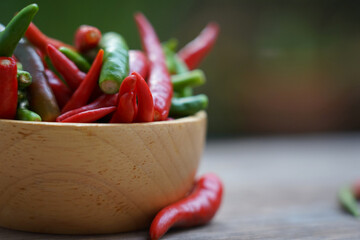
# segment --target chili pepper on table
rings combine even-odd
[[[172,101],[170,112],[170,116],[173,117],[182,117],[192,115],[198,112],[198,111],[206,109],[208,104],[208,100],[207,96],[203,94],[193,96],[180,98],[173,98]]]
[[[167,69],[165,57],[159,40],[153,28],[149,22],[143,14],[139,13],[135,15],[135,19],[140,35],[142,44],[148,57],[149,61],[150,71],[148,80],[148,84],[153,97],[154,107],[154,120],[156,121],[163,120],[167,119],[169,112],[171,104],[171,100],[173,92],[171,80],[170,75]]]
[[[223,185],[220,179],[214,174],[205,174],[197,181],[193,190],[187,197],[166,207],[159,212],[154,219],[150,227],[150,238],[153,240],[161,238],[172,226],[180,227],[189,227],[201,225],[208,223],[213,218],[221,204],[223,189]]]
[[[80,85],[73,94],[70,99],[62,109],[62,113],[84,106],[88,101],[98,81],[103,62],[103,58],[104,52],[101,48],[98,53],[89,71],[83,81],[82,81]]]
[[[0,119],[14,119],[16,114],[18,95],[17,67],[16,62],[13,58],[7,57],[0,57]]]
[[[128,76],[129,72],[129,60],[128,47],[124,38],[120,35],[113,32],[109,32],[104,34],[100,42],[100,48],[104,49],[104,61],[100,76],[99,83],[100,88],[104,93],[109,94],[113,94],[119,91],[119,88],[123,80]]]
[[[30,23],[30,24],[25,34],[26,38],[45,55],[47,54],[47,45],[52,44],[55,48],[59,49],[61,47],[66,47],[75,50],[74,47],[73,47],[58,40],[51,38],[47,36],[38,29],[34,23]]]
[[[74,91],[76,90],[85,77],[86,75],[84,72],[80,71],[76,65],[55,47],[51,45],[48,45],[47,51],[50,59],[52,63],[55,68],[63,77],[66,82],[70,88]]]
[[[80,52],[84,52],[90,49],[97,47],[101,39],[101,33],[99,29],[95,27],[87,25],[81,25],[77,30],[75,34],[75,41],[74,39],[76,49]]]
[[[192,70],[196,68],[207,54],[208,54],[214,45],[216,41],[217,37],[219,33],[219,26],[215,23],[209,23],[196,38],[185,46],[178,52],[178,56],[184,61],[190,70]]]
[[[110,121],[110,123],[132,123],[135,118],[137,113],[136,96],[135,94],[137,78],[133,75],[129,75],[131,76],[126,77],[122,83],[119,90],[117,108],[112,117]]]
[[[45,74],[45,69],[42,61],[35,49],[27,40],[23,39],[19,43],[15,50],[15,56],[23,65],[24,70],[29,72],[31,74],[33,82],[29,87],[30,99],[30,106],[32,110],[39,114],[44,121],[54,121],[60,112],[54,95],[47,81]]]
[[[24,8],[17,14],[11,20],[7,25],[3,31],[1,29],[0,38],[0,56],[11,57],[18,43],[25,33],[28,27],[38,10],[37,4],[31,4]]]
[[[60,47],[59,50],[61,52],[68,58],[73,62],[75,63],[75,64],[80,70],[84,72],[88,72],[90,68],[90,64],[89,63],[82,55],[71,49],[64,47]]]
[[[60,80],[56,74],[49,69],[45,69],[45,73],[48,81],[48,83],[54,94],[57,102],[60,108],[62,108],[68,102],[72,95],[72,93],[71,89]]]
[[[117,106],[118,94],[106,95],[108,94],[104,94],[100,96],[95,100],[91,103],[89,104],[76,109],[71,110],[59,116],[58,117],[55,121],[60,122],[65,119],[71,116],[85,111],[92,110],[99,108],[109,107],[112,106]]]
[[[65,122],[82,123],[89,123],[94,122],[98,120],[115,111],[117,107],[113,106],[109,106],[111,107],[106,107],[90,110],[84,111],[73,115],[69,117],[62,120],[61,122]]]
[[[351,187],[346,186],[346,187],[341,188],[338,193],[339,202],[340,204],[343,208],[345,210],[349,213],[355,217],[360,217],[360,212],[359,210],[357,201],[355,196],[353,192]]]
[[[149,69],[148,59],[147,58],[143,52],[138,50],[130,50],[129,53],[129,64],[130,72],[136,72],[140,74],[144,79],[146,79],[148,75]]]
[[[131,74],[136,77],[136,93],[138,102],[137,109],[136,122],[150,122],[154,120],[154,108],[152,95],[148,86],[144,79],[139,73],[135,72]]]
[[[24,89],[29,86],[32,82],[32,78],[29,72],[21,70],[18,69],[17,72],[18,88],[19,89]]]

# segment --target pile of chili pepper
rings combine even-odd
[[[205,84],[205,75],[200,69],[196,69],[215,44],[219,31],[218,24],[211,23],[192,41],[176,52],[178,42],[174,39],[161,43],[153,27],[143,14],[138,13],[134,16],[144,51],[129,49],[125,39],[121,34],[114,32],[102,33],[97,27],[85,25],[80,26],[75,33],[73,46],[45,35],[32,21],[39,8],[36,4],[31,4],[17,13],[5,27],[0,24],[0,119],[15,119],[29,121],[50,121],[80,123],[102,122],[119,123],[162,121],[191,115],[207,108],[208,100],[205,94],[193,95],[193,88]],[[160,210],[155,217],[150,228],[150,239],[159,239],[172,227],[187,227],[205,224],[211,220],[219,208],[222,198],[223,186],[220,179],[215,174],[206,174],[197,180],[192,191],[184,198]]]
[[[41,31],[32,21],[39,8],[36,4],[31,4],[18,12],[6,26],[0,25],[0,119],[14,119],[32,121],[51,121],[81,123],[101,122],[122,123],[161,121],[192,115],[199,111],[207,108],[208,102],[207,96],[203,94],[193,95],[193,88],[205,84],[205,75],[200,69],[196,69],[215,44],[219,31],[218,25],[214,23],[208,24],[202,32],[192,41],[177,52],[177,41],[173,39],[166,42],[161,43],[154,29],[146,17],[141,12],[134,15],[144,51],[129,49],[125,39],[121,34],[114,32],[103,33],[97,28],[93,26],[83,25],[78,28],[74,36],[74,45],[67,44],[57,39],[51,38]]]

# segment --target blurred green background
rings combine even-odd
[[[162,41],[174,37],[178,39],[181,47],[194,38],[209,21],[217,21],[221,27],[221,34],[216,46],[200,67],[206,72],[208,82],[196,92],[206,92],[210,99],[209,114],[209,137],[235,136],[243,134],[268,134],[355,130],[360,129],[360,5],[358,1],[336,0],[313,1],[307,0],[239,1],[191,0],[173,1],[169,0],[155,1],[142,0],[138,1],[93,0],[83,1],[25,1],[3,1],[1,9],[0,22],[7,23],[14,13],[29,3],[38,2],[40,9],[33,22],[47,35],[72,43],[73,35],[78,26],[82,24],[94,25],[104,31],[117,31],[123,34],[131,48],[140,48],[139,38],[133,19],[133,13],[140,10],[150,19]]]

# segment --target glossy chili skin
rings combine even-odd
[[[153,97],[154,105],[154,121],[166,120],[168,116],[171,104],[171,100],[173,92],[171,78],[166,65],[166,61],[164,53],[162,47],[154,29],[144,15],[140,13],[135,14],[135,19],[138,29],[144,50],[149,60],[149,67],[150,65],[149,73],[148,84]]]
[[[61,122],[84,123],[91,123],[96,121],[102,118],[116,110],[116,108],[115,106],[111,106],[109,107],[105,107],[86,111],[78,113],[62,120]]]
[[[110,121],[110,123],[129,123],[133,122],[136,116],[137,112],[136,97],[135,93],[136,89],[136,82],[137,80],[135,76],[131,75],[124,79],[120,87],[118,95],[118,99],[117,108],[112,117]]]
[[[106,107],[115,106],[117,105],[118,95],[119,94],[106,95],[108,94],[104,94],[100,96],[99,97],[89,104],[76,109],[71,110],[66,112],[59,116],[58,117],[55,121],[60,122],[65,119],[71,116],[79,113],[82,112]]]
[[[75,39],[74,41],[76,49],[80,52],[84,52],[90,49],[97,47],[101,39],[101,33],[99,29],[93,26],[85,25],[81,25],[77,30],[75,34]]]
[[[40,57],[37,53],[35,49],[27,40],[24,39],[20,41],[15,50],[15,55],[18,60],[22,63],[24,70],[29,72],[31,74],[33,82],[29,87],[30,102],[30,106],[33,111],[40,115],[43,121],[55,121],[56,117],[60,114],[60,111],[54,95],[48,83],[46,78],[44,65]]]
[[[17,71],[17,67],[16,62],[13,58],[9,57],[0,57],[0,119],[14,119],[16,114],[17,105],[18,97],[18,90]]]
[[[49,85],[53,92],[55,96],[57,102],[60,108],[62,108],[70,99],[73,93],[70,88],[61,81],[56,74],[49,69],[45,69],[45,72]]]
[[[0,30],[1,31],[0,36],[0,56],[11,57],[18,43],[25,33],[28,27],[39,8],[38,8],[37,4],[31,4],[19,11],[11,20],[7,25],[4,31]]]
[[[53,65],[57,71],[61,74],[68,85],[74,92],[82,82],[86,75],[85,73],[79,70],[75,63],[74,63],[69,59],[55,47],[52,45],[48,45],[47,50],[48,55]]]
[[[217,39],[219,32],[219,28],[218,24],[214,23],[209,23],[196,38],[181,49],[178,53],[179,58],[184,61],[190,70],[195,69],[205,57],[209,53],[213,47]]]
[[[143,77],[138,73],[136,72],[132,72],[134,73],[130,74],[136,77],[136,93],[138,102],[137,109],[137,115],[135,121],[138,122],[152,122],[154,119],[154,111],[153,98],[149,88]]]
[[[73,94],[62,110],[62,113],[84,106],[88,101],[93,91],[97,84],[99,77],[103,61],[104,50],[100,49],[89,71],[86,75],[86,76],[79,86]]]
[[[142,51],[136,50],[130,50],[129,53],[129,63],[130,73],[135,72],[139,73],[145,80],[147,78],[149,71],[149,64],[148,60],[146,56]]]
[[[191,193],[186,197],[164,208],[157,214],[152,223],[150,229],[150,239],[158,239],[164,235],[172,226],[181,227],[190,227],[208,223],[214,216],[219,208],[222,200],[223,190],[223,185],[221,180],[214,174],[208,173],[199,178],[195,185],[195,186]]]
[[[84,72],[88,72],[90,68],[91,67],[89,63],[82,55],[71,49],[64,47],[60,47],[59,50],[61,52],[68,58],[73,62],[74,62],[77,67],[82,71]]]

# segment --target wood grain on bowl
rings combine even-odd
[[[20,230],[36,232],[70,234],[113,233],[135,230],[147,227],[157,211],[163,207],[183,197],[191,188],[197,170],[204,146],[206,130],[206,114],[202,112],[197,115],[176,120],[141,124],[72,124],[24,122],[9,120],[0,120],[0,226]]]

